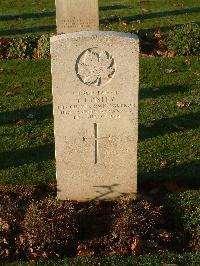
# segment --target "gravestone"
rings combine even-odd
[[[52,76],[53,86],[54,123],[55,131],[56,161],[58,192],[58,198],[84,201],[102,199],[113,199],[123,195],[136,193],[137,187],[137,151],[138,129],[138,101],[139,63],[138,39],[136,35],[124,33],[106,32],[78,32],[51,37]]]
[[[98,0],[56,0],[56,10],[57,32],[58,34],[63,33],[73,32],[86,31],[95,31],[99,29],[99,19]]]

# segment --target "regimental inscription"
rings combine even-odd
[[[106,84],[112,80],[116,71],[116,64],[114,59],[110,53],[106,51],[101,51],[97,48],[90,48],[81,53],[77,60],[75,68],[76,72],[77,75],[80,80],[80,81],[89,86],[96,86],[94,87],[102,86]]]
[[[70,104],[56,106],[61,116],[62,115],[67,116],[73,119],[103,119],[107,118],[112,119],[120,119],[124,114],[128,115],[133,113],[136,107],[137,106],[133,103],[128,102],[124,103],[120,101],[120,96],[118,91],[114,90],[113,91],[108,89],[108,90],[75,91],[73,93]]]
[[[78,28],[86,30],[87,28],[90,29],[91,29],[92,25],[94,27],[96,27],[96,21],[95,21],[92,19],[84,20],[80,18],[72,17],[69,19],[65,19],[61,20],[61,25],[62,23],[63,28],[73,29],[74,28]]]

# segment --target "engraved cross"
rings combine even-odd
[[[94,163],[97,164],[98,162],[98,152],[99,140],[102,139],[106,139],[110,140],[111,139],[110,135],[109,137],[103,137],[99,138],[98,135],[98,124],[96,123],[94,123],[94,133],[95,149],[95,156]],[[83,141],[85,141],[89,139],[93,139],[91,138],[89,138],[83,137]]]

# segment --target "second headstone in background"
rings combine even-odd
[[[65,33],[73,32],[88,31],[98,31],[99,29],[99,17],[98,4],[98,0],[56,0],[56,16],[57,32],[58,34]]]

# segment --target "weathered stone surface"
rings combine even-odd
[[[134,35],[122,33],[106,32],[83,32],[66,34],[51,38],[52,73],[53,83],[53,95],[54,115],[58,195],[59,199],[69,199],[83,201],[95,199],[113,199],[124,194],[135,193],[137,189],[137,150],[138,128],[138,99],[139,65],[138,38]]]
[[[98,0],[56,0],[56,14],[57,28],[57,32],[58,34],[63,33],[75,32],[84,31],[94,31],[99,29],[99,17],[98,4]]]

